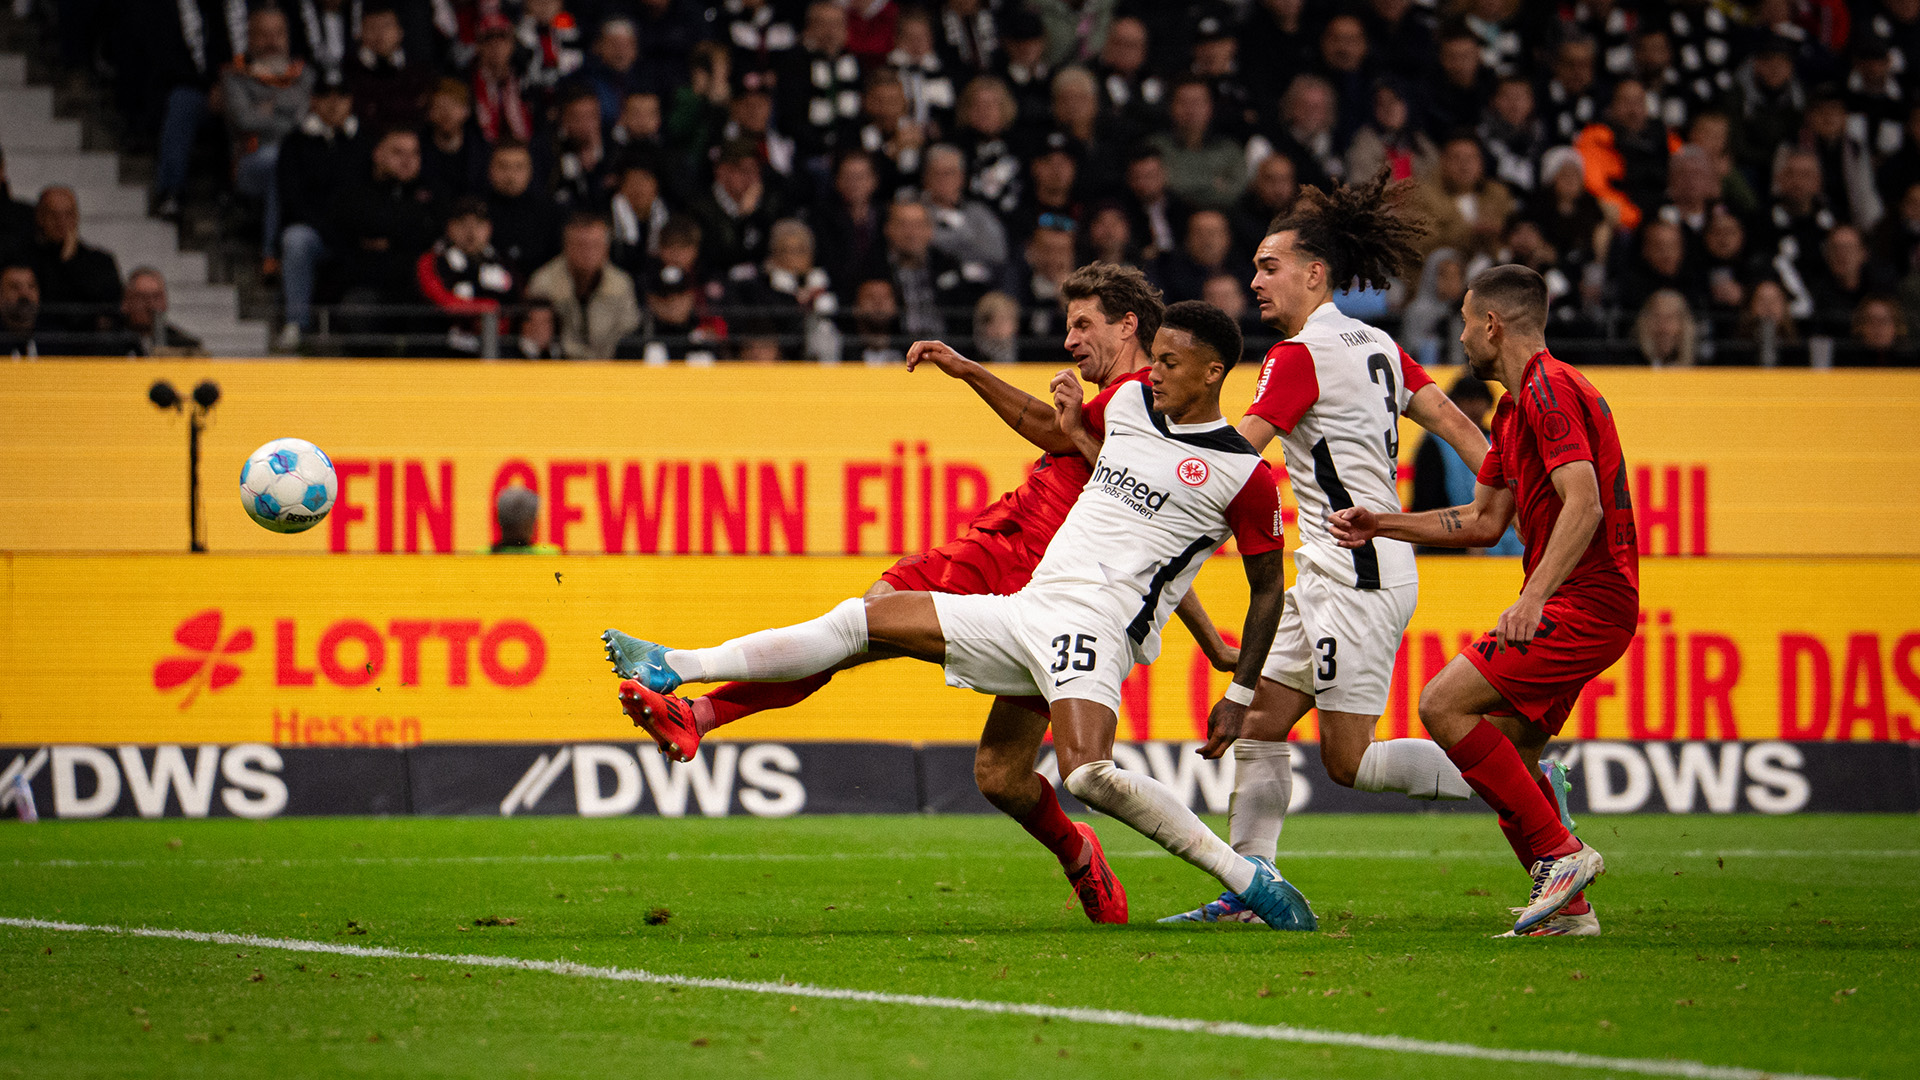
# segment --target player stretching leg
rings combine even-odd
[[[1283,594],[1282,542],[1274,477],[1265,462],[1219,414],[1219,388],[1242,348],[1234,320],[1210,305],[1191,302],[1170,307],[1153,346],[1150,386],[1123,385],[1106,400],[1081,404],[1079,382],[1065,371],[1054,382],[1060,430],[1103,442],[1094,471],[1025,587],[1013,596],[897,592],[846,602],[811,623],[747,635],[713,648],[681,651],[637,642],[638,661],[620,665],[656,693],[667,693],[684,680],[804,678],[876,645],[944,666],[949,684],[996,695],[1042,695],[1050,705],[1056,751],[1068,790],[1090,805],[1120,819],[1213,876],[1276,929],[1310,929],[1317,925],[1305,901],[1267,861],[1243,857],[1212,833],[1173,792],[1148,775],[1117,770],[1111,757],[1122,681],[1135,663],[1150,663],[1160,651],[1160,630],[1204,562],[1231,535],[1238,543],[1252,592],[1233,686],[1209,716],[1209,747],[1216,755],[1237,736],[1278,620]],[[1032,731],[1024,753],[1030,762],[1038,749],[1040,732]]]
[[[1420,718],[1470,784],[1498,812],[1502,829],[1533,880],[1532,892],[1513,927],[1513,935],[1598,935],[1599,923],[1582,891],[1605,867],[1599,852],[1570,835],[1538,763],[1541,749],[1560,731],[1582,687],[1623,655],[1635,633],[1638,605],[1637,539],[1622,451],[1608,404],[1582,375],[1548,353],[1543,339],[1549,299],[1543,278],[1530,268],[1506,264],[1476,274],[1463,301],[1465,354],[1476,378],[1498,380],[1506,389],[1493,418],[1493,443],[1479,472],[1473,504],[1420,514],[1378,513],[1357,506],[1334,514],[1332,533],[1344,546],[1355,547],[1380,536],[1421,544],[1473,547],[1492,545],[1514,518],[1525,546],[1523,590],[1490,631],[1449,663],[1422,691]]]
[[[1275,220],[1255,255],[1254,290],[1263,322],[1291,336],[1267,354],[1254,401],[1238,428],[1258,450],[1279,437],[1298,506],[1297,575],[1235,754],[1234,790],[1229,812],[1229,840],[1240,854],[1273,859],[1293,789],[1288,733],[1309,710],[1319,708],[1321,755],[1329,778],[1342,786],[1425,799],[1466,799],[1472,792],[1439,746],[1426,739],[1373,740],[1378,720],[1386,707],[1398,648],[1417,601],[1417,571],[1410,546],[1384,539],[1350,551],[1339,546],[1327,531],[1328,514],[1355,504],[1379,512],[1398,511],[1398,419],[1404,414],[1445,440],[1477,471],[1488,445],[1478,429],[1386,333],[1338,312],[1332,292],[1353,282],[1384,287],[1391,276],[1407,277],[1417,263],[1419,228],[1396,206],[1402,189],[1388,186],[1385,173],[1366,186],[1303,189],[1293,211]],[[1227,894],[1164,922],[1250,921],[1254,916]]]
[[[1020,486],[975,516],[962,536],[929,551],[904,557],[867,591],[868,598],[899,590],[967,594],[1011,594],[1022,588],[1092,471],[1091,458],[1056,426],[1053,405],[1012,386],[938,341],[917,342],[908,353],[909,371],[923,362],[967,383],[1009,426],[1045,452]],[[1044,697],[997,697],[988,715],[976,756],[976,778],[984,795],[1056,855],[1090,918],[1096,922],[1126,922],[1126,895],[1102,856],[1091,827],[1072,822],[1061,809],[1052,785],[1033,770],[1035,752],[1049,724]],[[1121,385],[1145,380],[1147,351],[1164,311],[1158,293],[1136,268],[1096,264],[1077,270],[1061,286],[1069,326],[1065,346],[1084,378],[1103,388],[1102,401]],[[638,688],[622,705],[671,758],[690,760],[703,736],[717,727],[763,710],[793,706],[821,688],[839,670],[896,655],[882,648],[862,653],[816,675],[785,682],[732,682],[688,701]],[[1239,651],[1226,645],[1191,593],[1175,608],[1217,669],[1232,671]]]

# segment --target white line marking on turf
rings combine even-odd
[[[1113,1026],[1468,1059],[1604,1070],[1699,1080],[1837,1080],[1831,1077],[1792,1074],[1674,1059],[1623,1058],[1562,1051],[1502,1049],[1469,1044],[1303,1028],[1160,1016],[1112,1010],[869,991],[802,984],[681,976],[631,969],[477,954],[456,955],[240,934],[72,923],[0,916],[0,925],[32,930],[99,933],[375,959],[416,960],[529,971],[591,979],[994,1014],[1029,1016]]]
[[[867,860],[943,860],[962,857],[955,853],[920,851],[867,851],[859,852],[753,853],[680,852],[619,854],[423,856],[386,856],[303,859],[273,859],[256,857],[99,860],[55,859],[40,861],[12,860],[13,867],[74,868],[179,866],[203,867],[240,866],[278,867],[544,863],[585,863],[635,861],[805,862]],[[1920,849],[1622,849],[1609,847],[1606,852],[1610,857],[1648,859],[1721,857],[1819,859],[1920,859]],[[1348,849],[1339,851],[1280,851],[1277,859],[1425,859],[1506,862],[1510,853],[1492,850]],[[1161,858],[1163,850],[1108,851],[1108,858]],[[1049,852],[1020,850],[1001,852],[1001,857],[1053,858]]]

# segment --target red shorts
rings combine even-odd
[[[1011,595],[1026,586],[1038,561],[1019,538],[972,530],[959,537],[925,552],[905,556],[881,575],[881,580],[901,591],[919,591],[966,595]]]
[[[881,575],[881,580],[900,591],[917,591],[967,595],[1011,595],[1026,586],[1038,560],[1017,537],[971,530],[956,539],[924,552],[905,556]],[[1050,708],[1044,696],[1004,698],[1012,704],[1043,716],[1050,716]]]
[[[1462,654],[1478,669],[1508,705],[1499,713],[1516,715],[1545,729],[1551,735],[1558,735],[1586,683],[1612,666],[1624,654],[1635,634],[1636,614],[1626,614],[1624,627],[1619,611],[1602,615],[1588,599],[1555,595],[1544,606],[1540,629],[1528,644],[1500,647],[1492,631],[1485,634]]]

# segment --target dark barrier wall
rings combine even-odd
[[[645,743],[427,745],[406,749],[278,748],[262,744],[139,747],[74,745],[0,748],[0,809],[13,816],[17,779],[23,777],[43,818],[353,815],[357,814],[618,816],[626,814],[783,817],[801,813],[990,813],[973,785],[971,746],[864,743],[713,742],[691,763],[670,763]],[[1572,767],[1575,813],[1681,813],[1920,812],[1920,743],[1664,742],[1599,741],[1556,745],[1549,750]],[[1232,788],[1232,757],[1208,763],[1192,752],[1197,743],[1121,743],[1114,754],[1119,766],[1152,773],[1202,812],[1225,813]],[[1294,812],[1485,811],[1481,802],[1435,803],[1341,789],[1324,777],[1316,744],[1297,743],[1294,752]],[[1038,770],[1057,780],[1053,755],[1046,751]],[[1072,811],[1084,810],[1062,790],[1061,799]]]

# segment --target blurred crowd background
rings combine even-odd
[[[1423,266],[1388,290],[1342,293],[1342,308],[1387,327],[1424,363],[1456,361],[1463,283],[1482,266],[1514,260],[1541,270],[1555,294],[1550,341],[1573,362],[1654,365],[1908,365],[1920,316],[1920,0],[1581,0],[1200,0],[927,0],[278,0],[15,0],[15,14],[41,25],[61,78],[111,103],[123,152],[152,157],[150,213],[170,221],[209,219],[252,253],[240,281],[271,303],[277,352],[894,363],[913,338],[945,336],[985,361],[1060,361],[1059,281],[1089,260],[1135,263],[1173,300],[1207,299],[1242,318],[1252,352],[1271,344],[1247,289],[1253,247],[1304,186],[1368,179],[1383,169],[1412,185],[1403,206],[1430,222]],[[119,334],[129,351],[192,345],[164,322],[165,282],[85,242],[86,211],[66,189],[0,199],[0,350],[58,352],[59,333]]]

